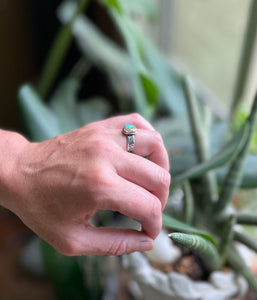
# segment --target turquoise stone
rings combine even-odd
[[[136,132],[136,127],[134,125],[128,124],[126,125],[125,125],[123,129],[123,133],[129,135],[134,135]]]
[[[130,131],[131,128],[135,129],[135,126],[130,124],[128,124],[124,126],[125,131],[126,130],[129,129]]]

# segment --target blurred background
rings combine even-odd
[[[250,21],[252,1],[228,0],[221,3],[214,0],[155,0],[158,10],[151,22],[138,21],[140,25],[163,54],[175,64],[177,68],[189,73],[217,100],[215,105],[228,114],[231,106],[239,99],[243,99],[243,103],[250,104],[257,86],[257,50],[256,44],[257,28],[256,24],[252,24],[252,32],[246,55],[243,48],[246,38],[245,34]],[[37,84],[47,55],[51,45],[60,27],[60,22],[56,15],[56,11],[62,1],[58,0],[14,0],[10,1],[0,0],[0,90],[1,94],[0,128],[24,132],[24,128],[20,118],[17,102],[17,93],[20,86],[26,82]],[[56,299],[51,282],[46,277],[36,276],[23,268],[20,263],[20,256],[25,247],[34,235],[13,215],[2,208],[0,214],[0,298],[5,300]],[[113,113],[117,113],[119,109],[118,97],[109,86],[106,74],[99,68],[92,67],[87,73],[87,84],[80,91],[80,98],[103,97],[111,104]],[[91,1],[86,11],[86,15],[103,33],[120,46],[124,46],[123,41],[109,17],[105,9],[96,1]],[[54,83],[54,88],[69,73],[71,68],[78,60],[80,53],[74,40]]]

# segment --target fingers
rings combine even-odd
[[[149,160],[162,167],[166,170],[169,171],[169,158],[162,139],[159,133],[155,131],[143,130],[139,129],[135,137],[135,145],[134,154],[144,157],[147,157]],[[126,145],[125,148],[124,145],[127,143],[125,135],[123,138],[123,146],[126,150]]]
[[[170,182],[170,175],[168,171],[158,165],[154,163],[149,160],[143,158],[136,155],[128,155],[125,151],[119,160],[116,159],[115,166],[119,175],[129,181],[145,189],[157,197],[160,201],[162,205],[162,209],[164,209],[168,198]]]
[[[116,174],[113,174],[109,180],[110,180],[116,184],[109,187],[109,190],[105,193],[104,198],[99,198],[98,202],[96,205],[98,210],[105,209],[110,209],[114,211],[117,211],[133,219],[140,221],[142,226],[142,232],[146,233],[150,238],[156,238],[160,231],[162,226],[162,205],[159,199],[154,195],[145,189],[131,182],[124,179]]]
[[[65,254],[70,255],[121,255],[131,253],[137,251],[147,251],[153,249],[153,240],[144,234],[135,230],[124,229],[108,228],[98,228],[88,225],[80,228],[80,231],[77,236],[77,240],[73,239],[68,239],[74,243],[69,245]]]

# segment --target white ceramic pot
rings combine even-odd
[[[123,266],[128,272],[133,280],[136,281],[142,293],[143,299],[148,300],[224,300],[235,299],[236,297],[244,295],[247,291],[248,285],[244,279],[232,272],[226,273],[220,271],[216,271],[210,274],[209,281],[193,281],[187,276],[175,272],[171,272],[167,274],[153,268],[144,254],[137,252],[122,256],[122,262]]]

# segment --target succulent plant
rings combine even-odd
[[[207,132],[206,126],[201,125],[204,123],[201,108],[194,93],[193,86],[188,78],[184,76],[183,81],[186,98],[191,131],[196,155],[198,161],[196,165],[189,169],[179,174],[173,176],[173,186],[178,185],[182,186],[184,193],[184,223],[178,220],[165,214],[163,216],[163,226],[172,229],[172,233],[168,236],[176,243],[188,248],[200,258],[209,272],[216,270],[227,264],[236,272],[242,275],[248,282],[252,290],[257,294],[257,278],[246,265],[236,248],[235,244],[239,243],[243,244],[253,251],[257,252],[257,242],[251,237],[243,232],[237,230],[238,224],[256,226],[257,224],[257,215],[252,213],[242,213],[230,209],[235,192],[239,190],[244,176],[244,172],[243,163],[246,156],[255,125],[257,109],[257,95],[255,96],[249,116],[238,131],[234,133],[217,154],[209,158],[210,137]],[[214,169],[223,166],[229,164],[227,172],[222,181],[218,184],[217,177]]]

